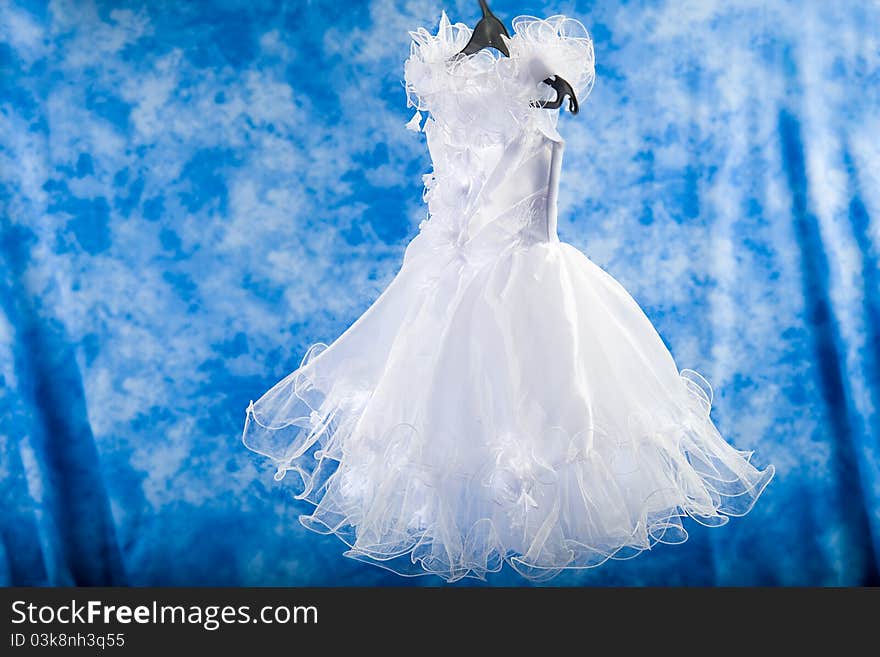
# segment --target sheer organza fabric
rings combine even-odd
[[[540,19],[529,16],[519,16],[513,20],[514,33],[510,38],[502,37],[508,45],[510,57],[504,57],[492,49],[485,49],[466,57],[457,55],[469,40],[472,30],[462,23],[452,24],[443,12],[436,35],[423,28],[410,32],[413,39],[410,56],[405,63],[405,78],[409,104],[419,112],[429,111],[435,120],[442,122],[450,141],[481,144],[503,140],[517,130],[528,129],[530,124],[540,123],[547,127],[555,126],[558,113],[534,108],[531,101],[554,98],[554,91],[541,81],[552,75],[559,75],[571,84],[580,100],[585,100],[592,89],[595,77],[593,44],[584,26],[577,20],[563,16]]]
[[[298,497],[315,506],[301,521],[308,529],[336,535],[349,546],[346,555],[407,575],[435,574],[449,581],[484,576],[509,564],[527,578],[545,581],[565,569],[594,567],[610,559],[629,559],[658,542],[678,543],[687,539],[684,516],[714,527],[748,511],[773,476],[772,466],[760,471],[750,463],[751,454],[728,445],[710,419],[712,390],[697,372],[680,370],[645,314],[619,283],[555,233],[555,196],[563,142],[556,129],[557,114],[530,105],[548,69],[566,78],[585,98],[593,82],[593,45],[581,23],[565,17],[516,19],[509,60],[482,53],[454,59],[469,37],[469,27],[451,24],[443,14],[437,34],[418,29],[405,70],[410,102],[429,115],[424,126],[435,170],[424,178],[430,217],[407,248],[401,270],[375,303],[331,345],[317,344],[308,351],[300,366],[247,407],[244,441],[249,448],[272,459],[278,480],[293,472]]]

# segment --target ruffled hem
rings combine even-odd
[[[505,562],[525,578],[543,582],[565,570],[593,568],[611,560],[628,560],[658,544],[682,544],[689,536],[681,521],[687,516],[705,526],[720,526],[749,512],[775,473],[772,465],[760,472],[749,463],[752,453],[736,450],[722,439],[709,418],[712,401],[711,387],[697,372],[682,369],[680,376],[690,400],[686,414],[659,413],[651,417],[630,418],[628,435],[612,436],[595,427],[572,434],[548,428],[537,450],[504,436],[493,442],[492,457],[476,468],[462,462],[430,460],[416,426],[399,423],[379,439],[357,435],[357,426],[370,393],[320,389],[309,368],[327,347],[319,343],[307,352],[301,367],[247,407],[243,441],[248,448],[273,460],[278,481],[291,471],[299,475],[297,498],[315,505],[312,514],[299,516],[302,525],[313,532],[337,535],[349,548],[344,555],[407,576],[436,575],[451,583],[466,577],[484,580],[488,574],[500,571]],[[272,416],[260,411],[264,400]],[[283,398],[283,413],[276,402]]]

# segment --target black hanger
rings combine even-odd
[[[463,55],[470,55],[488,47],[494,48],[509,58],[510,54],[502,36],[511,38],[504,25],[492,12],[488,6],[486,0],[479,0],[482,16],[475,27],[467,44],[458,54]],[[532,101],[533,106],[542,108],[553,109],[561,107],[564,97],[569,96],[569,110],[573,115],[578,113],[579,107],[576,95],[570,84],[558,75],[555,75],[542,80],[556,91],[556,98],[552,100],[540,100]]]
[[[510,53],[501,35],[511,38],[504,25],[490,10],[485,0],[479,0],[482,16],[473,30],[471,38],[460,54],[468,55],[473,54],[487,47],[493,47],[509,58]]]
[[[557,75],[555,75],[542,81],[555,89],[557,95],[554,100],[543,100],[531,101],[537,107],[552,109],[559,108],[562,104],[564,97],[567,95],[569,99],[569,110],[573,116],[579,112],[579,104],[575,93],[570,84],[564,79]]]

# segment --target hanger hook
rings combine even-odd
[[[492,12],[485,0],[480,0],[480,6],[482,13],[482,17],[474,28],[471,37],[466,45],[458,54],[469,55],[475,53],[488,46],[495,48],[505,56],[510,57],[509,50],[501,35],[511,38],[505,26]]]

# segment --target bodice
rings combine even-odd
[[[425,132],[434,170],[424,177],[429,216],[420,228],[442,234],[449,240],[461,245],[491,233],[495,238],[536,241],[556,238],[556,196],[564,142],[557,130],[558,110],[535,107],[533,101],[553,98],[555,92],[542,80],[555,74],[566,79],[583,102],[591,90],[594,78],[593,43],[581,22],[560,15],[542,19],[522,15],[513,20],[514,34],[506,39],[510,58],[488,48],[467,56],[458,55],[470,38],[472,30],[462,23],[452,24],[443,12],[436,35],[422,28],[410,33],[413,39],[410,55],[405,64],[405,79],[409,104],[417,109],[409,127]],[[429,113],[423,125],[421,112]]]

